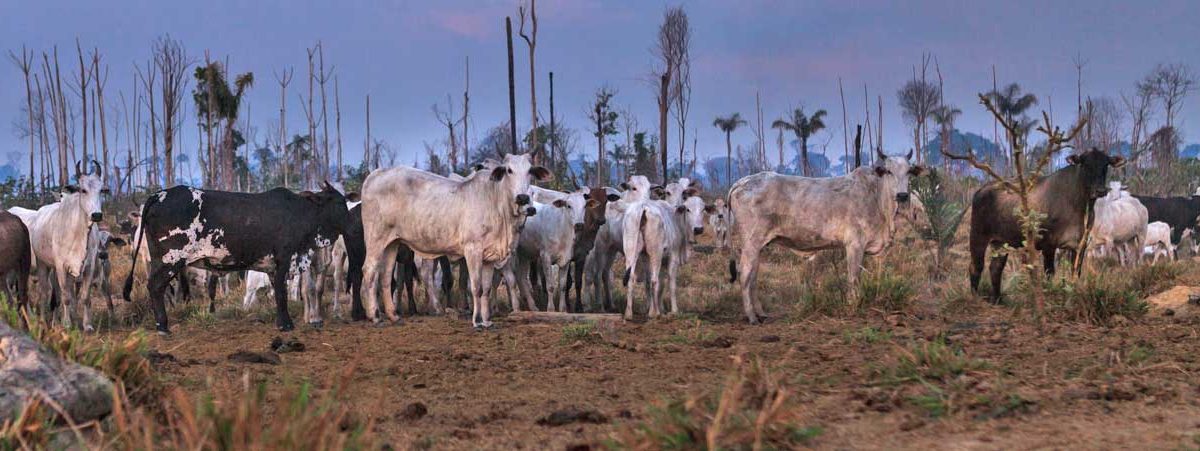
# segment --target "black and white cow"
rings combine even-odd
[[[287,306],[287,281],[290,273],[302,272],[308,268],[317,249],[328,246],[345,233],[349,217],[345,196],[325,182],[321,191],[294,193],[282,187],[258,194],[216,191],[177,186],[151,196],[142,207],[142,226],[136,239],[134,261],[144,235],[150,259],[148,287],[155,316],[157,330],[161,333],[170,333],[162,295],[169,282],[188,266],[224,272],[254,269],[271,274],[277,309],[276,326],[285,332],[294,328]],[[319,306],[305,305],[306,320],[311,324],[320,324]],[[124,285],[124,298],[129,301],[132,287],[133,267]]]

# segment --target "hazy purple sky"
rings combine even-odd
[[[909,140],[894,95],[927,51],[940,60],[948,101],[965,110],[958,128],[991,136],[991,122],[974,95],[991,88],[991,66],[995,65],[1001,85],[1015,81],[1041,98],[1040,108],[1052,108],[1064,123],[1074,110],[1076,74],[1071,59],[1077,54],[1089,61],[1084,71],[1083,95],[1116,97],[1159,62],[1183,62],[1200,71],[1200,2],[1193,0],[1147,1],[1009,1],[1005,2],[923,1],[752,1],[684,0],[694,30],[693,55],[694,97],[691,122],[699,132],[700,156],[724,154],[724,138],[711,124],[713,117],[735,112],[753,116],[755,90],[761,90],[767,122],[796,106],[828,109],[831,129],[816,140],[838,156],[842,152],[841,111],[836,79],[844,78],[851,127],[863,120],[863,85],[884,99],[885,148],[895,154],[907,149]],[[216,59],[228,57],[233,72],[253,71],[257,80],[249,95],[251,118],[261,138],[278,122],[279,89],[271,72],[292,66],[298,78],[289,89],[288,127],[299,133],[304,118],[296,95],[304,83],[305,48],[320,39],[341,83],[344,143],[352,161],[360,158],[364,133],[363,96],[372,96],[372,133],[399,147],[405,165],[423,152],[422,142],[443,140],[445,130],[434,119],[429,107],[449,94],[461,97],[464,57],[471,57],[472,142],[478,142],[486,129],[508,118],[503,17],[516,14],[517,1],[344,1],[340,2],[211,0],[199,3],[155,0],[27,1],[0,1],[0,47],[19,50],[22,44],[41,51],[59,45],[66,71],[74,69],[74,40],[99,48],[112,71],[106,94],[115,106],[118,90],[132,90],[132,64],[149,59],[151,41],[165,32],[185,43],[190,56],[201,58],[207,48]],[[651,48],[664,7],[677,2],[643,1],[544,0],[539,2],[538,93],[543,117],[548,113],[545,71],[556,73],[556,107],[570,127],[585,127],[585,106],[596,88],[605,84],[617,89],[616,103],[634,110],[645,128],[654,128],[656,114],[652,94],[643,80],[653,63]],[[0,147],[7,156],[28,147],[11,132],[25,94],[19,72],[7,63],[0,71]],[[518,128],[528,127],[528,78],[525,45],[516,36]],[[1189,96],[1180,119],[1188,143],[1200,139],[1200,93]],[[195,122],[188,122],[184,148],[196,149]],[[747,129],[735,133],[735,143],[751,144],[754,135]],[[581,150],[595,152],[586,139]]]

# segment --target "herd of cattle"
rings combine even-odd
[[[676,291],[678,275],[689,259],[695,237],[710,227],[720,248],[728,250],[731,281],[739,280],[744,313],[752,324],[766,315],[754,292],[761,251],[773,243],[803,252],[843,248],[852,301],[864,256],[884,252],[896,236],[896,222],[901,212],[919,210],[920,202],[909,193],[909,179],[927,170],[909,163],[910,154],[903,157],[878,154],[877,163],[841,177],[809,178],[763,172],[736,181],[725,196],[706,204],[694,183],[685,178],[659,187],[637,174],[618,187],[587,188],[567,193],[534,186],[552,175],[520,154],[478,164],[470,175],[446,177],[405,166],[371,172],[358,194],[325,182],[319,190],[296,193],[282,187],[256,194],[216,191],[177,186],[152,194],[122,227],[128,241],[102,228],[103,175],[99,164],[84,172],[76,163],[76,185],[64,187],[59,201],[34,210],[14,207],[0,213],[0,273],[6,298],[28,303],[30,271],[34,272],[43,304],[68,327],[81,309],[80,326],[91,330],[90,298],[93,287],[104,294],[111,310],[109,247],[133,244],[133,261],[122,294],[129,301],[137,263],[148,265],[147,289],[158,332],[169,333],[165,300],[187,295],[194,278],[206,285],[211,302],[226,273],[241,272],[245,281],[244,306],[250,306],[260,288],[273,288],[277,327],[284,331],[294,328],[287,306],[289,296],[303,299],[305,322],[319,326],[326,275],[332,271],[334,315],[342,314],[345,292],[349,292],[353,320],[398,321],[397,298],[407,291],[410,311],[415,311],[414,280],[422,282],[431,310],[442,312],[438,291],[448,297],[455,269],[469,293],[473,327],[491,327],[493,289],[505,284],[512,310],[537,309],[536,297],[544,291],[547,311],[615,311],[610,288],[613,262],[624,256],[625,317],[633,317],[636,281],[644,282],[646,315],[680,312]],[[1068,165],[1036,182],[1029,201],[1044,215],[1036,248],[1042,252],[1046,271],[1053,274],[1058,249],[1080,252],[1089,212],[1094,212],[1090,241],[1101,253],[1114,252],[1124,264],[1137,264],[1146,250],[1172,258],[1180,240],[1197,232],[1200,196],[1163,198],[1130,195],[1119,183],[1107,184],[1108,168],[1122,166],[1124,160],[1094,149],[1068,157]],[[971,287],[978,287],[988,248],[1023,245],[1016,196],[998,184],[988,184],[973,195],[970,224]],[[991,298],[998,298],[1006,254],[991,256]],[[585,282],[591,287],[591,302],[582,301]]]

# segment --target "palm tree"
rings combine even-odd
[[[716,117],[712,124],[726,134],[727,148],[726,171],[726,181],[730,186],[732,183],[731,160],[732,158],[731,133],[739,127],[748,123],[740,117],[740,113],[734,113],[727,117]]]
[[[1024,139],[1035,123],[1032,119],[1022,117],[1027,109],[1037,104],[1037,97],[1030,93],[1023,93],[1018,83],[1012,83],[1000,90],[993,90],[986,95],[996,109],[1004,118],[1007,123],[1016,125],[1017,134],[1011,134],[1007,137],[1011,151],[1017,139]]]
[[[962,112],[959,108],[943,104],[932,110],[930,115],[933,120],[940,128],[939,138],[940,150],[943,155],[941,158],[944,167],[949,164],[948,159],[943,156],[950,151],[950,143],[953,126],[955,120]]]
[[[827,113],[823,108],[813,113],[812,116],[807,116],[804,112],[803,108],[798,108],[794,110],[790,121],[782,119],[775,120],[772,124],[772,128],[778,128],[792,131],[800,142],[800,146],[802,165],[802,175],[809,176],[809,163],[807,149],[807,141],[812,135],[826,127],[823,118]]]

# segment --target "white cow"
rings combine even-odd
[[[1120,262],[1124,265],[1133,265],[1140,262],[1141,249],[1146,240],[1148,217],[1148,211],[1138,200],[1122,189],[1119,182],[1111,182],[1109,194],[1095,201],[1095,214],[1093,228],[1091,234],[1098,249],[1099,255],[1111,250],[1115,251]],[[1105,251],[1099,251],[1102,246]]]
[[[494,168],[477,172],[460,182],[412,168],[398,167],[374,172],[367,177],[362,190],[362,215],[367,253],[364,266],[364,306],[368,317],[377,322],[378,296],[382,293],[384,313],[389,320],[399,321],[390,291],[376,289],[384,274],[389,274],[400,244],[407,244],[417,256],[427,258],[444,255],[456,258],[465,258],[469,274],[469,287],[473,300],[472,325],[478,328],[491,326],[489,300],[493,268],[508,259],[517,238],[517,224],[528,212],[530,178],[545,180],[552,176],[547,169],[531,165],[528,156],[509,154]]]
[[[89,302],[77,302],[78,299],[87,299],[90,294],[91,283],[81,284],[82,292],[77,294],[74,289],[76,279],[90,280],[90,275],[83,272],[87,252],[89,231],[93,224],[102,220],[102,192],[104,185],[102,170],[98,162],[92,161],[93,173],[81,172],[79,162],[76,163],[76,177],[78,184],[65,186],[60,201],[39,208],[34,215],[25,209],[9,209],[14,214],[32,222],[27,222],[36,265],[39,283],[46,285],[39,290],[49,295],[51,286],[55,284],[63,295],[62,324],[68,328],[71,324],[71,314],[78,304],[82,304],[82,326],[87,332],[92,330]],[[51,281],[51,272],[55,280],[51,283],[43,283]]]
[[[744,311],[750,323],[756,324],[764,313],[760,302],[752,295],[762,248],[775,242],[798,251],[814,251],[841,248],[845,250],[851,302],[857,302],[858,279],[864,254],[876,255],[887,248],[893,240],[900,206],[908,200],[909,176],[922,174],[924,168],[909,164],[907,157],[889,157],[878,152],[877,165],[859,168],[842,177],[811,178],[764,172],[745,177],[735,183],[730,190],[728,203],[732,214],[731,243],[736,259],[729,262],[733,281],[741,274],[741,290]]]
[[[623,219],[623,251],[626,262],[626,302],[625,317],[630,320],[633,314],[634,292],[633,286],[638,278],[637,263],[644,255],[648,266],[650,298],[648,302],[648,317],[658,317],[662,310],[660,276],[661,269],[666,266],[672,315],[679,313],[676,291],[676,283],[679,269],[686,260],[690,246],[689,236],[703,233],[705,211],[710,210],[698,196],[686,195],[679,206],[672,205],[669,200],[643,200],[630,205]]]
[[[1165,257],[1172,261],[1176,260],[1176,245],[1172,244],[1170,240],[1172,229],[1167,223],[1158,221],[1147,224],[1146,240],[1143,245],[1144,249],[1143,254],[1149,254],[1153,256],[1152,263],[1156,263],[1160,255]]]
[[[555,302],[558,303],[557,311],[566,311],[565,286],[568,273],[567,266],[571,259],[576,233],[582,230],[585,209],[596,205],[598,201],[585,199],[582,193],[572,193],[549,204],[543,204],[535,200],[531,204],[536,210],[536,215],[528,218],[520,232],[515,256],[507,268],[513,270],[519,290],[530,310],[535,310],[533,290],[530,284],[529,271],[532,262],[537,262],[548,293],[547,311],[556,311]],[[515,298],[512,302],[514,312],[520,309]]]
[[[729,245],[729,239],[730,218],[729,209],[724,199],[718,199],[715,200],[712,206],[712,211],[708,218],[708,225],[714,231],[716,245],[722,249],[727,249]]]
[[[256,302],[256,293],[262,289],[271,287],[270,275],[259,271],[247,270],[245,280],[245,290],[243,300],[243,309],[250,309]]]

